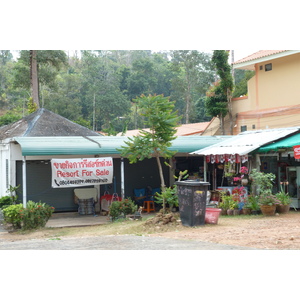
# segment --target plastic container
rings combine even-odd
[[[206,208],[205,219],[205,223],[208,224],[217,224],[218,222],[219,217],[221,212],[221,209],[217,208]]]
[[[197,226],[205,224],[205,218],[206,206],[207,194],[208,186],[211,185],[207,182],[203,182],[195,180],[188,180],[184,181],[178,181],[174,183],[177,185],[179,208],[180,216],[182,225],[187,226]]]

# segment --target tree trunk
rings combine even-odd
[[[222,135],[225,135],[224,117],[221,113],[220,118],[220,124]]]
[[[165,183],[163,173],[162,166],[161,164],[159,155],[156,155],[157,164],[158,164],[159,173],[161,181],[161,192],[164,192],[165,190]],[[166,206],[165,199],[163,199],[163,211],[164,215],[166,211]]]
[[[35,104],[37,109],[41,108],[40,107],[39,100],[39,95],[38,78],[37,59],[37,50],[30,50],[30,72],[31,90],[31,94],[33,102],[33,104]]]
[[[233,123],[232,106],[232,95],[229,89],[227,91],[228,110],[228,113],[230,125],[230,134],[233,135],[233,127],[234,127]]]
[[[190,82],[188,74],[186,78],[187,82],[187,87],[186,102],[186,106],[185,119],[185,123],[188,124],[189,124],[190,105],[191,101],[191,89]]]

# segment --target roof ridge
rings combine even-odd
[[[23,136],[27,136],[32,130],[41,116],[43,112],[44,108],[40,108],[42,109],[37,110],[37,115],[32,119],[34,120],[30,121],[26,130],[23,135]]]

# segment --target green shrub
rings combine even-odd
[[[8,207],[8,206],[13,204],[13,199],[9,196],[4,196],[0,198],[0,209],[4,209],[4,208]]]
[[[125,216],[129,214],[133,214],[137,209],[137,205],[129,198],[130,199],[125,199],[121,201],[113,201],[109,209],[109,214],[111,217],[113,221],[123,215],[124,216]]]
[[[32,201],[28,201],[25,209],[22,204],[11,205],[4,209],[3,208],[4,222],[7,224],[11,224],[14,229],[25,229],[23,230],[31,229],[35,229],[40,227],[44,227],[54,211],[54,207],[48,205],[40,202],[36,203]]]
[[[23,208],[22,204],[17,204],[15,205],[11,205],[3,209],[4,223],[12,225],[14,229],[19,229],[21,228],[22,220],[22,216],[21,212]]]
[[[154,197],[158,200],[154,201],[159,204],[162,204],[164,200],[172,211],[173,206],[174,207],[178,207],[178,201],[177,186],[175,185],[172,187],[167,187],[164,191],[160,193],[156,193],[156,194]]]

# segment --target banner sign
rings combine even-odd
[[[294,154],[294,158],[296,159],[300,159],[300,145],[296,145],[298,146],[293,146]]]
[[[93,158],[64,159],[51,159],[52,177],[52,188],[63,188],[80,186],[93,185],[108,184],[112,183],[113,175],[113,162],[111,157],[103,157],[99,158]]]

